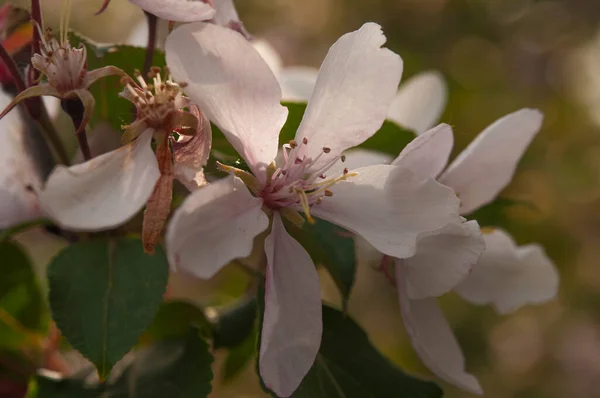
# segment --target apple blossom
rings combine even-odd
[[[182,88],[168,77],[162,78],[159,70],[155,68],[151,72],[152,84],[147,84],[140,74],[136,75],[139,84],[128,81],[122,96],[134,103],[137,110],[137,118],[133,123],[125,127],[124,146],[83,163],[69,167],[59,166],[53,171],[40,195],[40,203],[44,212],[65,229],[92,231],[108,229],[121,225],[130,219],[148,202],[144,219],[143,238],[146,250],[152,251],[170,211],[173,178],[178,178],[191,190],[205,184],[202,169],[208,157],[211,141],[210,123],[189,101],[182,93]],[[157,143],[156,155],[150,145],[153,137]],[[173,130],[179,133],[177,139],[171,134]],[[191,108],[189,112],[183,109],[187,107]],[[174,153],[170,153],[172,144]]]
[[[19,93],[4,109],[0,115],[1,119],[20,102],[29,98],[39,96],[52,96],[64,100],[80,100],[84,109],[80,123],[76,127],[77,133],[83,132],[91,117],[95,102],[93,95],[89,91],[89,87],[98,80],[113,75],[126,76],[125,72],[114,66],[106,66],[95,70],[87,71],[86,48],[82,45],[78,48],[71,47],[67,35],[68,15],[65,24],[61,28],[60,41],[53,37],[49,28],[44,35],[40,32],[41,41],[41,53],[32,55],[31,65],[47,78],[47,83],[41,83],[30,87]]]
[[[439,72],[433,71],[426,71],[413,76],[401,85],[389,108],[387,119],[392,121],[419,134],[423,133],[434,126],[443,112],[447,99],[447,89],[443,78]],[[255,40],[253,45],[267,63],[279,81],[282,91],[282,97],[284,101],[292,101],[305,102],[309,100],[314,89],[318,73],[318,68],[306,66],[291,66],[283,67],[283,61],[275,49],[265,40]]]
[[[185,22],[211,21],[216,24],[229,27],[249,37],[240,20],[234,5],[233,0],[128,0],[133,4],[137,5],[147,12],[163,19],[175,22]],[[111,0],[105,0],[101,8],[97,14],[103,12],[108,6]]]
[[[462,225],[472,230],[471,234],[451,226],[426,234],[418,241],[416,254],[410,258],[395,260],[394,274],[390,269],[388,261],[384,261],[382,268],[396,286],[404,323],[414,348],[424,363],[441,378],[466,390],[480,394],[482,390],[476,378],[464,371],[464,357],[450,328],[438,306],[435,298],[451,290],[458,292],[464,299],[477,304],[492,303],[500,313],[506,313],[527,304],[543,302],[555,296],[558,284],[558,275],[554,266],[538,245],[517,246],[505,232],[497,229],[484,228],[482,240],[476,238],[473,220]],[[510,181],[520,158],[541,126],[542,116],[537,110],[523,109],[499,119],[482,132],[450,165],[446,167],[453,144],[452,129],[444,123],[415,138],[391,164],[412,169],[420,178],[434,178],[455,190],[461,201],[461,214],[467,214],[492,201]],[[348,162],[363,166],[390,162],[391,158],[383,154],[357,150],[348,154]],[[485,244],[485,251],[479,256]]]
[[[166,40],[166,57],[170,70],[177,79],[188,82],[186,93],[223,132],[253,173],[222,165],[231,175],[191,194],[177,210],[167,228],[166,243],[172,268],[202,278],[210,278],[229,261],[250,255],[254,238],[268,228],[272,217],[271,230],[263,245],[267,258],[265,305],[259,363],[260,374],[268,387],[279,396],[290,396],[311,367],[318,351],[322,329],[319,279],[310,255],[287,233],[283,218],[302,224],[301,212],[309,222],[314,222],[313,216],[332,222],[362,236],[380,251],[391,256],[404,258],[413,255],[418,235],[459,221],[456,195],[431,179],[422,181],[406,168],[384,165],[331,174],[327,172],[340,158],[343,151],[364,141],[376,132],[383,122],[401,76],[402,62],[399,56],[384,48],[385,38],[377,24],[367,23],[357,31],[342,36],[331,48],[321,67],[314,92],[294,140],[284,144],[278,156],[278,134],[287,117],[287,110],[280,105],[281,90],[271,70],[249,42],[236,32],[211,24],[197,23],[178,27]]]

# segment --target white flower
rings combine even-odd
[[[160,18],[171,21],[180,22],[188,22],[211,21],[216,24],[228,27],[248,36],[240,20],[234,5],[233,0],[129,0],[130,2],[139,6],[144,10]]]
[[[475,233],[475,220],[464,224],[463,233],[453,225],[426,235],[419,240],[416,255],[407,259],[395,261],[395,281],[404,322],[414,348],[424,363],[441,378],[466,390],[480,394],[482,390],[476,378],[465,372],[464,356],[434,298],[452,289],[467,300],[477,304],[492,303],[501,314],[514,310],[526,304],[543,302],[557,295],[558,273],[539,245],[529,245],[518,247],[506,233],[500,230],[483,229],[483,242],[480,235]],[[448,125],[442,124],[415,138],[392,163],[412,170],[421,178],[434,178],[454,189],[461,200],[461,214],[467,214],[492,201],[511,180],[516,168],[518,161],[541,126],[542,116],[537,110],[524,109],[499,119],[483,131],[450,165],[446,167],[453,144],[452,130]],[[388,163],[390,158],[379,153],[357,151],[348,154],[348,162],[362,165]],[[485,241],[485,251],[477,261],[483,247]],[[390,275],[388,266],[383,269]]]
[[[127,126],[123,138],[127,144],[115,150],[96,157],[86,162],[69,167],[57,166],[50,175],[40,195],[40,204],[44,212],[63,228],[76,231],[97,231],[116,227],[128,221],[149,201],[145,219],[153,228],[144,226],[144,234],[152,232],[152,238],[144,238],[145,243],[155,240],[167,216],[171,199],[171,185],[174,177],[179,179],[191,189],[205,184],[201,168],[206,164],[211,143],[210,124],[206,118],[191,106],[189,112],[182,110],[190,104],[179,86],[168,78],[162,79],[157,69],[152,71],[153,81],[149,86],[140,75],[136,76],[140,85],[129,82],[121,95],[133,102],[137,109],[137,118],[131,125]],[[154,137],[158,141],[156,154],[152,151],[151,142]],[[174,131],[181,133],[177,142],[170,134]],[[150,217],[149,212],[158,213],[160,217]],[[173,155],[168,141],[172,141]],[[150,242],[146,248],[150,251]]]
[[[334,174],[327,170],[338,161],[342,152],[365,141],[380,128],[397,88],[402,70],[402,62],[399,56],[382,47],[385,39],[378,25],[369,22],[357,31],[342,36],[331,48],[321,67],[314,92],[294,141],[284,144],[278,156],[278,136],[287,116],[287,109],[280,105],[281,90],[271,70],[249,42],[236,32],[212,24],[196,23],[178,28],[167,39],[166,50],[167,63],[174,76],[189,83],[186,93],[224,133],[249,166],[252,174],[226,166],[232,175],[190,195],[175,213],[167,229],[166,240],[170,262],[175,269],[203,278],[210,278],[229,261],[251,254],[254,238],[269,227],[269,216],[273,215],[271,229],[264,245],[267,260],[265,307],[259,363],[260,373],[267,386],[281,397],[291,395],[311,367],[319,348],[322,329],[319,279],[310,256],[286,231],[282,218],[302,223],[301,212],[311,222],[313,216],[333,222],[363,237],[382,252],[395,257],[407,257],[414,254],[417,238],[420,234],[458,221],[456,196],[452,192],[434,181],[417,179],[409,169],[388,165],[373,166]]]
[[[390,106],[387,117],[399,125],[420,134],[428,130],[436,124],[444,110],[447,100],[447,89],[443,78],[439,72],[433,71],[428,71],[417,74],[402,84]],[[287,101],[308,102],[314,89],[318,74],[318,68],[304,66],[293,66],[283,67],[283,62],[275,49],[265,40],[255,40],[253,45],[267,63],[279,81],[282,91],[282,100]]]
[[[211,1],[197,0],[128,0],[132,3],[137,5],[146,11],[162,19],[180,22],[187,22],[204,21],[212,19],[216,15],[216,10],[211,3]]]

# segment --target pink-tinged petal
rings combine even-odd
[[[458,210],[459,202],[453,191],[431,179],[425,180],[418,178],[408,169],[390,165],[379,165],[361,168],[350,172],[358,175],[349,177],[347,181],[340,181],[330,188],[334,196],[322,198],[322,203],[313,205],[311,211],[314,215],[339,225],[363,237],[381,252],[390,256],[398,258],[410,257],[415,255],[417,239],[422,233],[436,230],[450,223],[459,222]]]
[[[284,101],[299,102],[308,102],[311,97],[315,87],[319,72],[317,68],[301,66],[285,67],[280,72],[278,76],[282,91],[282,98]]]
[[[15,111],[8,114],[0,120],[0,230],[41,216],[38,204],[37,193],[41,187],[42,183],[39,173],[34,162],[29,156],[30,152],[25,142],[26,132],[26,127],[19,112]],[[5,106],[12,100],[4,93],[0,91],[0,108]]]
[[[486,128],[452,163],[444,173],[440,176],[439,181],[455,190],[461,199],[461,214],[469,214],[480,207],[493,201],[500,192],[509,184],[516,169],[519,160],[541,127],[544,114],[536,110],[530,109],[523,109],[501,118]]]
[[[393,164],[411,169],[419,178],[435,178],[440,174],[447,164],[453,145],[453,133],[450,126],[446,124],[441,124],[418,136],[405,147],[397,158],[391,163]]]
[[[306,155],[314,159],[321,153],[324,147],[331,148],[330,152],[322,156],[312,168],[316,170],[347,149],[359,145],[374,134],[381,126],[385,119],[390,104],[395,94],[403,69],[402,59],[398,55],[387,49],[382,47],[386,40],[379,25],[372,23],[367,23],[358,30],[342,36],[330,49],[320,69],[315,88],[296,136],[298,144],[307,138]]]
[[[57,166],[48,178],[45,188],[39,195],[40,203],[43,211],[63,228],[71,230],[96,231],[113,228],[127,222],[142,208],[150,196],[160,175],[155,155],[150,145],[154,130],[149,129],[131,144],[92,159],[86,162],[69,167]]]
[[[280,397],[288,397],[296,390],[314,362],[320,346],[322,333],[322,312],[321,295],[319,278],[314,265],[309,255],[300,244],[287,233],[278,213],[274,213],[272,231],[265,241],[265,250],[267,257],[267,264],[265,294],[265,310],[262,328],[259,367],[261,376],[267,387]]]
[[[553,263],[546,255],[539,245],[532,244],[519,247],[506,232],[497,229],[492,232],[484,234],[486,249],[468,277],[455,289],[464,299],[477,304],[493,304],[499,313],[506,313],[511,312],[525,305],[541,303],[550,300],[556,296],[559,284],[559,275]]]
[[[250,255],[253,245],[253,239],[267,228],[269,223],[268,218],[262,210],[262,199],[253,197],[240,179],[232,175],[191,193],[174,213],[168,226],[165,238],[169,261],[173,268],[204,279],[210,278],[223,266],[232,260]]]
[[[224,26],[237,31],[242,34],[247,38],[250,39],[250,35],[249,34],[244,27],[242,22],[241,22],[235,7],[233,0],[209,0],[213,3],[215,10],[216,8],[216,13],[213,19],[213,22],[219,25]]]
[[[180,22],[190,22],[210,20],[215,16],[216,10],[211,5],[204,1],[174,0],[128,0],[132,3],[137,5],[146,11],[162,19]]]
[[[261,56],[270,68],[274,75],[278,76],[279,73],[283,66],[283,62],[279,54],[273,46],[266,40],[258,39],[251,42],[254,48]]]
[[[404,275],[406,283],[406,293],[412,299],[421,299],[440,296],[448,292],[468,277],[472,268],[477,262],[481,254],[485,249],[485,244],[478,224],[475,220],[464,223],[450,224],[440,230],[421,236],[417,244],[417,252],[413,257],[396,261],[404,264]]]
[[[276,79],[266,63],[245,38],[232,30],[211,24],[196,23],[181,26],[169,35],[166,44],[167,63],[173,76],[179,81],[189,83],[186,92],[212,122],[216,124],[258,177],[264,182],[266,167],[276,158],[278,147],[278,135],[287,117],[287,108],[280,105],[281,91]]]
[[[345,161],[339,160],[326,172],[326,177],[336,177],[342,175],[345,169],[351,170],[355,170],[362,167],[386,164],[390,164],[393,158],[392,156],[386,153],[377,151],[358,148],[352,149],[344,153],[345,157]]]
[[[447,382],[472,393],[481,395],[483,392],[477,378],[465,371],[465,359],[461,349],[448,323],[440,309],[435,298],[431,298],[420,300],[410,300],[403,286],[404,281],[402,277],[403,267],[396,267],[398,290],[398,296],[403,320],[413,348],[423,363],[440,378]]]
[[[447,101],[447,88],[443,77],[438,72],[432,71],[424,72],[412,77],[401,85],[392,103],[388,112],[388,119],[393,121],[406,128],[413,130],[415,133],[420,134],[426,131],[436,124],[443,112]]]
[[[193,136],[188,136],[180,135],[178,140],[172,143],[173,149],[174,173],[175,177],[191,191],[203,186],[207,184],[204,174],[203,169],[206,165],[209,157],[212,144],[212,134],[210,122],[200,111],[196,106],[192,105],[189,111],[197,118],[198,122]]]

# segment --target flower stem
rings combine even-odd
[[[61,106],[64,111],[71,117],[73,124],[76,130],[77,130],[83,121],[84,107],[83,103],[77,98],[73,99],[69,99],[61,100]],[[85,161],[91,160],[92,156],[89,145],[85,128],[83,128],[80,132],[76,134],[81,151]]]
[[[156,16],[148,12],[144,12],[147,18],[148,26],[148,42],[147,46],[145,59],[144,64],[143,74],[145,77],[150,70],[152,65],[154,54],[156,48],[157,26],[158,20]]]
[[[31,0],[31,19],[38,25],[34,26],[33,33],[33,37],[31,47],[31,54],[39,54],[41,46],[41,39],[40,32],[43,32],[43,26],[42,13],[41,9],[40,0]],[[40,75],[39,71],[31,66],[29,69],[28,81],[30,86],[39,79]]]

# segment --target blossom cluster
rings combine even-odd
[[[315,361],[323,334],[321,285],[312,255],[287,231],[324,220],[349,231],[380,265],[371,272],[384,274],[397,294],[399,309],[412,345],[422,362],[444,381],[479,395],[483,391],[476,377],[466,371],[464,356],[436,300],[452,290],[473,304],[491,304],[501,314],[555,297],[558,286],[558,272],[539,244],[518,246],[506,230],[482,227],[469,215],[495,200],[512,179],[520,159],[542,126],[543,115],[535,109],[520,109],[493,122],[450,163],[453,146],[452,126],[436,123],[445,105],[446,89],[438,73],[424,72],[399,87],[403,69],[402,57],[383,46],[387,40],[378,24],[369,23],[339,38],[329,50],[319,70],[308,68],[283,68],[275,52],[246,34],[231,1],[129,0],[156,17],[182,23],[170,32],[165,43],[167,68],[152,68],[147,77],[140,73],[130,77],[114,66],[88,72],[83,48],[73,48],[65,35],[58,41],[45,32],[41,54],[33,54],[32,63],[48,80],[21,93],[12,101],[3,95],[2,171],[0,229],[43,216],[64,230],[90,232],[110,230],[124,225],[145,207],[141,239],[150,254],[163,238],[172,272],[210,280],[224,265],[257,252],[264,261],[257,267],[266,279],[259,354],[259,369],[262,380],[278,397],[292,396]],[[57,165],[45,181],[40,180],[24,150],[13,105],[32,96],[49,95],[66,100],[81,99],[85,110],[76,134],[84,134],[95,102],[87,88],[98,79],[117,74],[124,77],[122,96],[135,106],[135,120],[123,128],[123,146],[75,165]],[[359,147],[379,130],[386,119],[413,131],[416,136],[396,157]],[[203,171],[211,155],[211,123],[217,126],[248,167],[218,163],[224,178],[207,178]],[[289,114],[282,101],[307,102],[306,111],[293,140],[280,143],[280,133]],[[183,202],[171,212],[174,180],[180,181],[190,192]]]

